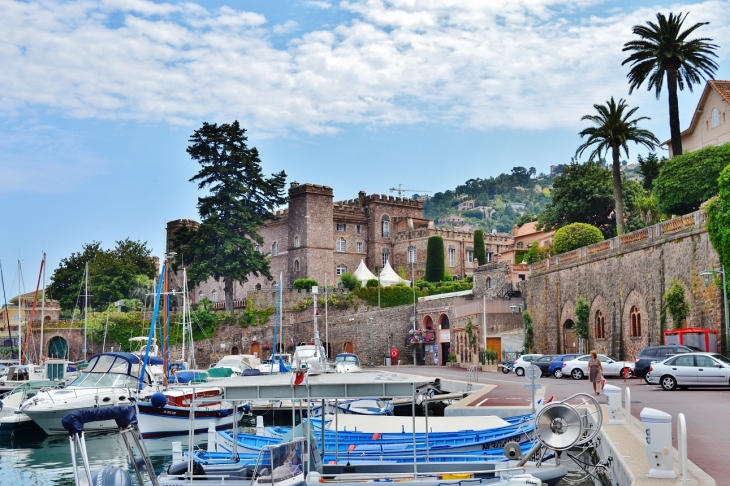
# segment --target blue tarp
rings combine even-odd
[[[134,406],[113,406],[111,407],[104,407],[87,410],[79,410],[67,413],[62,420],[62,425],[69,433],[69,435],[80,435],[84,429],[84,424],[97,421],[114,420],[120,428],[124,428],[128,426],[137,424],[137,418]]]

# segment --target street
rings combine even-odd
[[[638,419],[643,408],[650,407],[669,413],[673,418],[673,444],[676,449],[676,424],[678,413],[684,413],[687,427],[688,458],[720,483],[719,478],[730,476],[730,464],[728,460],[727,445],[730,434],[730,421],[724,417],[730,403],[730,387],[706,388],[691,388],[687,390],[664,391],[659,386],[647,385],[643,380],[631,379],[626,382],[618,378],[609,378],[607,383],[623,388],[631,387],[632,415]],[[530,391],[523,388],[528,379],[511,373],[478,372],[477,383],[498,385],[476,406],[491,406],[489,404],[530,405]],[[579,392],[592,393],[592,385],[585,379],[578,381],[571,378],[558,379],[551,377],[542,377],[538,382],[543,385],[540,395],[560,400]],[[445,379],[466,381],[467,370],[459,368],[400,366],[400,372],[439,377]],[[598,398],[600,403],[605,404],[605,397],[602,393]],[[643,454],[644,450],[636,452]]]

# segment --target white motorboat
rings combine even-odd
[[[160,358],[149,358],[148,364],[144,367],[144,360],[137,355],[121,352],[108,352],[92,357],[86,370],[73,382],[63,389],[46,390],[27,400],[21,405],[20,410],[26,414],[48,434],[53,435],[66,433],[60,422],[67,412],[129,404],[131,398],[136,397],[140,387],[147,393],[153,392],[163,373]],[[115,430],[117,425],[112,421],[100,421],[90,426],[89,430],[100,431]],[[144,368],[144,374],[140,380]]]
[[[336,356],[334,361],[335,371],[339,373],[358,373],[362,372],[360,361],[357,355],[350,353],[341,353]]]
[[[37,426],[26,414],[19,411],[21,404],[29,398],[33,397],[39,392],[46,389],[60,388],[61,384],[57,381],[43,380],[32,380],[19,385],[11,391],[0,397],[0,435],[11,434],[19,430],[27,428],[36,428]]]
[[[71,362],[61,359],[48,359],[40,365],[21,365],[17,364],[4,368],[0,371],[0,392],[4,392],[12,390],[21,385],[30,381],[49,380],[63,382],[69,379],[76,372],[71,372],[68,368]]]

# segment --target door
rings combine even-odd
[[[707,385],[727,385],[725,367],[718,367],[718,363],[708,356],[700,355],[696,355],[695,357],[697,369],[697,383]]]
[[[441,366],[446,366],[450,347],[450,343],[446,342],[442,342],[441,345],[440,361]]]
[[[353,343],[348,341],[344,343],[343,350],[346,353],[354,353],[354,350]]]
[[[68,344],[66,340],[59,336],[57,336],[52,338],[49,342],[48,347],[48,352],[47,357],[57,359],[62,359],[66,358],[68,349]]]
[[[254,342],[251,346],[251,354],[252,354],[257,357],[260,357],[260,346],[258,342]]]
[[[674,374],[678,385],[693,385],[697,384],[697,369],[695,365],[694,356],[690,355],[691,356],[680,356],[676,357],[670,366],[670,371]]]

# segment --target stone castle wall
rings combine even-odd
[[[691,308],[685,327],[709,328],[719,332],[718,350],[725,348],[721,290],[713,282],[706,288],[699,274],[705,270],[719,267],[719,259],[710,242],[705,227],[705,213],[698,212],[693,214],[554,257],[533,264],[527,287],[527,307],[534,321],[535,351],[545,353],[560,353],[573,351],[576,340],[569,327],[576,321],[575,311],[576,299],[582,296],[590,305],[590,328],[587,350],[593,349],[622,359],[634,359],[643,347],[663,343],[663,332],[675,326],[669,313],[662,319],[663,296],[674,279],[681,281],[686,289],[686,298]],[[603,317],[605,337],[601,337],[596,321]]]

